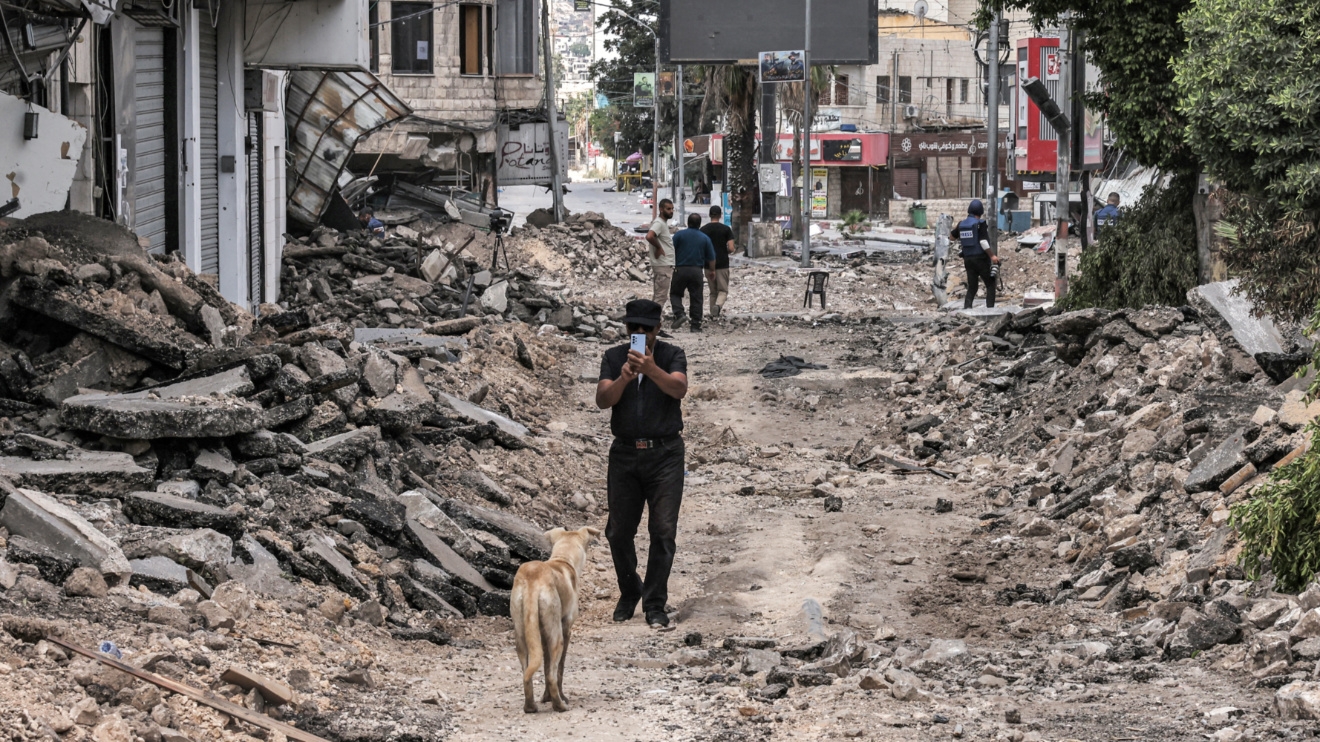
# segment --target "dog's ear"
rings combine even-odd
[[[548,531],[544,534],[552,545],[567,532],[561,527],[557,527]]]
[[[593,538],[601,536],[603,532],[602,530],[591,526],[586,526],[583,530]]]

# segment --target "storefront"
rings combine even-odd
[[[894,192],[903,199],[953,199],[983,196],[987,163],[988,138],[985,130],[968,130],[925,133],[909,133],[894,135],[890,141]],[[1006,140],[1000,144],[1001,170],[1007,154]]]

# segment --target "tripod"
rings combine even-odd
[[[495,237],[490,268],[490,272],[493,276],[498,269],[499,259],[503,253],[505,274],[512,272],[502,230],[491,229]],[[471,301],[474,284],[474,276],[469,276],[463,296],[460,317],[465,317]]]

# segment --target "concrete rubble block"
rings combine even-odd
[[[425,330],[427,334],[439,336],[450,336],[465,335],[482,324],[482,318],[473,316],[438,321],[427,326]]]
[[[1045,332],[1056,335],[1064,335],[1085,336],[1106,324],[1112,315],[1111,311],[1099,308],[1088,308],[1041,319],[1041,327]]]
[[[191,471],[192,476],[205,480],[216,479],[222,484],[227,484],[232,481],[237,471],[237,466],[230,458],[219,451],[213,450],[204,450],[198,454]]]
[[[380,429],[374,425],[349,431],[325,438],[306,445],[306,456],[350,467],[354,466],[356,462],[371,452],[380,438]]]
[[[310,343],[301,347],[298,352],[298,357],[302,367],[311,378],[346,370],[347,366],[346,362],[340,355],[320,344]]]
[[[1305,612],[1288,634],[1293,643],[1313,638],[1320,637],[1320,607]]]
[[[277,706],[291,703],[295,698],[295,694],[292,688],[283,682],[260,675],[240,667],[231,666],[221,674],[221,680],[230,683],[248,691],[255,689],[259,692],[268,704]]]
[[[484,547],[463,530],[460,526],[434,504],[431,498],[421,491],[414,490],[398,495],[399,501],[403,503],[406,509],[406,518],[416,521],[436,534],[457,553],[467,559],[472,559],[484,552]]]
[[[503,432],[520,441],[524,440],[529,432],[526,427],[503,416],[480,407],[467,401],[443,392],[437,392],[438,401],[442,404],[447,404],[453,412],[470,421],[477,424],[493,423]]]
[[[906,702],[924,702],[932,700],[930,694],[924,690],[923,683],[917,676],[909,672],[892,668],[885,671],[884,678],[890,685],[891,694],[895,700]]]
[[[1272,625],[1289,610],[1289,603],[1285,600],[1261,600],[1253,604],[1246,617],[1247,622],[1257,629],[1264,629]]]
[[[473,617],[479,614],[479,607],[475,597],[456,582],[453,576],[444,570],[423,559],[416,559],[409,566],[409,574],[395,577],[411,604],[422,610],[432,610],[443,615],[451,613],[457,616]],[[425,593],[416,592],[424,587]]]
[[[367,275],[353,280],[354,290],[363,291],[390,286],[407,294],[414,294],[418,297],[429,296],[434,290],[434,286],[425,280],[397,273],[385,275]]]
[[[481,615],[496,617],[505,617],[510,616],[511,610],[510,606],[511,594],[510,590],[497,589],[482,594],[478,599],[479,611]]]
[[[154,480],[154,474],[151,470],[138,466],[130,454],[73,449],[60,458],[37,460],[11,456],[0,456],[0,475],[18,485],[49,491],[88,496],[115,496],[150,486]]]
[[[233,562],[233,539],[210,528],[201,528],[185,533],[172,535],[162,540],[161,545],[164,555],[185,566],[200,572],[212,572]]]
[[[958,658],[968,655],[968,648],[963,640],[953,639],[937,639],[932,641],[930,647],[925,650],[921,656],[921,662],[927,665],[944,665]]]
[[[1225,619],[1204,614],[1191,608],[1186,608],[1180,618],[1177,628],[1167,641],[1165,650],[1170,659],[1184,659],[1216,645],[1233,642],[1238,636],[1238,628],[1231,622]]]
[[[111,586],[126,582],[133,571],[120,548],[81,516],[55,499],[35,490],[21,489],[9,495],[0,514],[0,522],[10,533],[31,539],[59,553],[68,555],[82,565],[98,569]]]
[[[1140,534],[1145,524],[1145,517],[1135,513],[1120,517],[1105,526],[1104,532],[1109,545]]]
[[[549,558],[550,545],[543,529],[530,522],[515,515],[491,510],[454,499],[447,499],[441,507],[447,514],[463,527],[492,533],[508,544],[516,555],[525,560],[545,560]]]
[[[347,504],[342,512],[345,516],[363,524],[373,533],[391,540],[398,536],[403,530],[407,514],[407,507],[399,501],[380,499],[359,499]]]
[[[1298,680],[1288,684],[1278,690],[1275,695],[1274,702],[1276,710],[1281,720],[1320,720],[1320,682]]]
[[[66,399],[61,407],[60,422],[71,428],[127,439],[190,438],[224,437],[253,431],[262,427],[262,407],[240,397],[255,390],[245,367],[238,367],[218,374],[142,391],[124,394],[98,393],[82,394]]]
[[[467,471],[459,474],[458,481],[486,500],[506,507],[513,504],[513,497],[499,485],[482,472],[476,471]]]
[[[67,554],[58,552],[44,544],[22,536],[11,534],[8,543],[7,560],[16,564],[25,564],[35,566],[42,579],[54,585],[63,584],[79,566],[79,562],[73,557]],[[8,569],[5,576],[6,590],[12,589],[22,576],[16,569]]]
[[[159,594],[170,595],[190,587],[189,570],[185,567],[164,556],[154,556],[149,558],[129,560],[133,571],[129,584],[134,587],[143,586],[150,590]]]
[[[105,598],[108,593],[108,585],[99,570],[91,567],[80,567],[75,569],[63,583],[65,594],[71,597]]]
[[[237,437],[230,442],[230,446],[238,456],[248,459],[257,458],[271,458],[288,453],[300,455],[306,454],[307,446],[295,437],[284,433],[275,433],[264,429]]]
[[[366,600],[372,597],[369,589],[361,580],[350,562],[336,548],[333,540],[322,534],[313,533],[308,535],[305,544],[299,553],[302,557],[323,570],[329,580],[342,591],[359,600]]]
[[[391,431],[406,431],[413,430],[421,426],[424,420],[434,412],[435,403],[417,368],[410,365],[400,370],[397,390],[389,394],[370,410],[372,419],[383,429]]]
[[[1270,318],[1253,316],[1253,306],[1248,298],[1237,292],[1238,278],[1233,280],[1201,285],[1190,290],[1187,295],[1188,303],[1200,312],[1203,320],[1221,340],[1230,334],[1247,354],[1253,356],[1259,353],[1282,353],[1286,350],[1282,336]]]
[[[1144,429],[1155,431],[1173,412],[1170,406],[1164,402],[1155,402],[1144,406],[1133,413],[1124,421],[1123,426],[1130,430]]]
[[[1097,331],[1098,336],[1114,344],[1123,343],[1133,351],[1138,351],[1145,344],[1146,339],[1132,328],[1127,322],[1120,319],[1116,319],[1107,323]]]
[[[404,535],[412,543],[431,561],[449,573],[467,591],[476,595],[496,589],[480,572],[458,554],[431,531],[414,520],[408,520],[405,526]]]
[[[1183,314],[1179,309],[1168,307],[1148,307],[1129,315],[1129,321],[1136,330],[1144,335],[1151,337],[1157,337],[1171,333],[1186,321]]]
[[[1188,583],[1201,583],[1210,578],[1225,559],[1229,541],[1233,534],[1232,530],[1228,525],[1218,529],[1202,544],[1201,548],[1187,563],[1187,569],[1185,578]]]
[[[1247,429],[1238,430],[1222,442],[1193,468],[1184,483],[1184,489],[1191,494],[1214,489],[1231,477],[1245,462],[1245,450],[1249,443],[1247,439]]]
[[[176,370],[183,369],[191,352],[203,343],[201,339],[158,318],[135,314],[129,317],[119,313],[116,308],[105,306],[89,293],[77,293],[72,288],[53,285],[33,277],[24,277],[9,298],[14,303],[100,338],[128,351]]]
[[[214,631],[221,629],[233,629],[236,623],[232,613],[213,601],[207,600],[198,603],[195,609],[201,618],[207,630]]]
[[[753,649],[745,650],[740,667],[742,674],[749,675],[754,675],[761,672],[768,672],[779,666],[783,661],[781,656],[778,652],[768,649]]]
[[[140,491],[130,493],[124,498],[123,507],[124,514],[134,523],[142,525],[182,528],[209,528],[233,538],[240,536],[243,530],[243,519],[235,513],[207,504],[165,493]]]
[[[1313,420],[1320,416],[1320,400],[1314,401],[1308,404],[1305,390],[1293,390],[1285,394],[1283,402],[1278,412],[1278,421],[1280,426],[1289,431],[1300,430]]]
[[[365,392],[374,397],[383,398],[393,393],[397,384],[397,366],[376,353],[371,353],[363,366],[361,382]]]

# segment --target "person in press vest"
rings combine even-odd
[[[961,252],[967,274],[967,289],[964,301],[964,309],[972,309],[978,289],[978,280],[984,282],[986,289],[986,307],[994,308],[997,267],[1000,261],[996,247],[990,244],[988,225],[982,217],[984,213],[984,207],[981,201],[973,199],[968,208],[968,217],[955,226],[955,232],[961,247]]]

